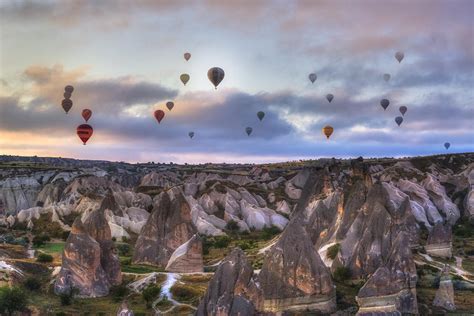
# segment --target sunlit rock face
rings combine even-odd
[[[425,247],[426,252],[431,255],[435,257],[448,258],[452,258],[452,230],[450,224],[437,223],[433,228],[428,237]]]
[[[446,264],[441,274],[439,286],[438,290],[436,292],[435,297],[433,302],[433,306],[437,306],[449,311],[453,311],[457,309],[456,308],[454,299],[455,299],[453,283],[449,272],[450,268]]]
[[[166,267],[166,271],[184,273],[203,272],[202,244],[201,238],[196,234],[191,239],[187,241],[176,249],[171,256],[168,262]]]
[[[329,269],[325,266],[318,253],[314,248],[310,238],[300,220],[296,217],[287,227],[278,241],[267,253],[258,280],[264,296],[263,310],[269,312],[296,311],[303,311],[308,310],[324,312],[330,312],[335,311],[335,288],[331,278]]]
[[[141,263],[155,265],[165,268],[170,258],[176,249],[192,238],[197,232],[196,228],[193,223],[190,208],[181,190],[176,188],[160,193],[156,200],[155,205],[151,214],[141,232],[136,242],[133,258],[133,263]]]
[[[201,316],[214,315],[256,315],[257,311],[262,307],[262,294],[255,280],[253,269],[242,250],[235,248],[220,264],[209,284],[208,288],[198,307],[195,315]]]
[[[63,252],[61,269],[56,279],[54,290],[56,294],[68,294],[74,289],[78,290],[80,296],[89,297],[98,297],[108,295],[111,284],[105,271],[101,263],[101,246],[95,239],[90,236],[86,228],[78,217],[74,223],[68,238]]]

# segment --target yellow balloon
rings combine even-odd
[[[329,138],[332,134],[334,130],[332,126],[326,125],[328,126],[323,127],[322,132],[323,130],[323,134],[327,137],[328,140]]]
[[[180,79],[185,86],[188,81],[189,81],[190,77],[188,74],[181,74]]]

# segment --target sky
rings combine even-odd
[[[448,0],[338,0],[318,1],[260,0],[202,1],[120,0],[59,0],[17,1],[1,0],[0,5],[0,154],[52,156],[134,162],[173,162],[177,163],[234,162],[261,163],[327,157],[398,157],[474,151],[474,1]],[[76,134],[76,127],[84,122],[81,113],[85,107],[94,112],[88,123],[95,131],[85,147]],[[65,85],[74,85],[72,110],[66,115],[61,106]],[[221,67],[226,73],[216,90],[206,76],[210,67]],[[400,127],[395,122],[401,105],[409,108]],[[165,118],[159,125],[152,114],[157,108],[165,111]],[[321,131],[326,124],[334,127],[333,134],[328,141]],[[182,73],[190,74],[190,80],[185,87],[179,78]],[[390,99],[390,106],[384,111],[380,104],[382,98]],[[405,52],[400,64],[394,56],[397,51]],[[308,78],[309,73],[317,73],[317,80],[312,84]],[[264,121],[257,120],[257,111],[265,111]],[[172,100],[176,106],[170,111],[164,105]],[[335,96],[331,104],[325,99],[329,92]],[[193,54],[188,62],[182,56],[186,52]],[[388,83],[382,78],[386,72],[392,76]],[[254,129],[249,137],[245,132],[246,126]],[[187,136],[192,130],[196,134],[192,140]],[[445,142],[452,144],[448,151],[444,147]]]

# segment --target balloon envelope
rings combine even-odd
[[[191,139],[194,137],[194,132],[189,132],[188,134]]]
[[[186,60],[187,61],[191,58],[191,54],[187,52],[184,54],[185,61]]]
[[[64,92],[72,93],[74,91],[74,87],[70,85],[66,85],[68,86],[65,86],[64,90],[66,91]]]
[[[251,134],[253,129],[251,127],[247,127],[245,130],[248,136],[250,136],[250,134]]]
[[[314,73],[310,73],[308,77],[311,82],[314,83],[316,81],[317,77],[318,76]]]
[[[86,145],[86,143],[92,135],[93,133],[93,129],[90,125],[86,124],[82,124],[77,127],[77,134],[79,138],[80,138],[84,145]]]
[[[188,74],[181,74],[180,77],[180,79],[185,86],[188,81],[189,81],[190,77]]]
[[[66,113],[67,114],[72,107],[73,103],[72,100],[68,99],[63,99],[62,102],[62,106],[64,110]]]
[[[448,143],[447,141],[445,144],[444,142],[444,147],[447,149],[449,149],[450,145],[449,141]]]
[[[400,106],[399,109],[400,112],[403,116],[407,111],[407,107],[405,106]]]
[[[395,53],[395,57],[400,64],[401,62],[402,61],[404,57],[404,53],[400,51],[399,51]]]
[[[399,127],[402,123],[403,121],[403,118],[400,116],[399,116],[395,118],[395,121]]]
[[[327,94],[326,96],[326,100],[327,99],[330,104],[332,100],[333,100],[334,96],[333,94]]]
[[[159,123],[161,122],[165,115],[164,111],[160,110],[157,110],[154,112],[154,116],[158,122]]]
[[[213,67],[208,70],[208,78],[215,87],[216,90],[217,88],[217,87],[224,78],[225,75],[224,70],[218,67]]]
[[[326,125],[328,126],[323,127],[322,132],[323,130],[323,134],[327,137],[328,140],[329,138],[332,134],[334,130],[332,126]]]
[[[166,103],[166,107],[171,111],[172,110],[174,106],[174,102],[170,101]]]
[[[92,111],[89,109],[83,109],[82,112],[82,116],[86,122],[89,120],[92,115]]]
[[[390,74],[386,73],[383,75],[384,80],[387,82],[390,80],[391,76]]]
[[[260,111],[257,113],[257,117],[258,117],[260,121],[262,121],[265,115],[266,114],[262,111]]]
[[[63,95],[65,99],[70,99],[72,95],[72,93],[68,92],[64,92]]]
[[[380,105],[384,108],[382,109],[386,110],[390,103],[388,99],[382,99],[380,102]]]

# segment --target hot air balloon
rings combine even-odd
[[[63,99],[62,102],[62,106],[66,113],[67,114],[71,108],[72,108],[73,104],[72,100],[68,99]]]
[[[314,73],[310,73],[308,77],[311,82],[314,83],[316,81],[317,77],[318,76]]]
[[[333,94],[327,94],[326,96],[326,100],[327,99],[330,104],[332,100],[333,100],[334,96]]]
[[[154,112],[154,116],[158,122],[159,123],[161,122],[165,115],[164,111],[160,110],[157,110]]]
[[[399,51],[395,53],[395,57],[398,61],[400,64],[401,62],[404,58],[404,53],[400,51]]]
[[[451,143],[447,142],[443,144],[445,145],[443,146],[447,149],[445,150],[449,149],[450,145],[450,144]]]
[[[260,112],[257,112],[257,117],[258,117],[260,121],[262,121],[265,115],[266,114],[262,111],[258,111]]]
[[[213,67],[208,70],[208,78],[215,87],[216,90],[217,88],[217,87],[224,78],[225,75],[224,70],[218,67]]]
[[[166,103],[166,107],[171,111],[172,110],[174,106],[174,102],[170,101]]]
[[[65,99],[70,99],[72,95],[72,93],[68,92],[64,92],[63,95]]]
[[[386,73],[383,75],[384,80],[387,82],[390,80],[391,76],[390,74]]]
[[[380,105],[384,108],[382,109],[386,110],[390,103],[388,99],[382,99],[380,102]]]
[[[399,109],[400,113],[404,116],[404,115],[407,111],[407,107],[405,106],[400,106]]]
[[[89,120],[92,115],[92,111],[89,109],[83,109],[82,112],[82,116],[86,122]]]
[[[191,54],[188,52],[187,51],[184,55],[185,60],[187,61],[191,58]]]
[[[399,116],[395,118],[395,121],[399,127],[402,123],[403,121],[403,118],[400,116]]]
[[[74,90],[74,87],[70,85],[66,85],[68,86],[65,86],[64,91],[70,93],[71,95]]]
[[[180,77],[180,79],[185,86],[188,81],[189,81],[190,77],[188,74],[181,74]]]
[[[332,134],[334,130],[332,126],[326,125],[328,126],[323,127],[322,132],[323,130],[323,134],[327,137],[328,140],[329,138]]]
[[[78,137],[82,140],[84,146],[86,143],[92,135],[93,133],[93,129],[90,125],[86,124],[82,124],[77,127],[77,133]]]
[[[251,135],[253,129],[250,127],[246,127],[245,132],[246,130],[247,135],[250,136],[250,133]]]
[[[188,134],[191,139],[193,138],[195,133],[193,132],[189,132]]]

